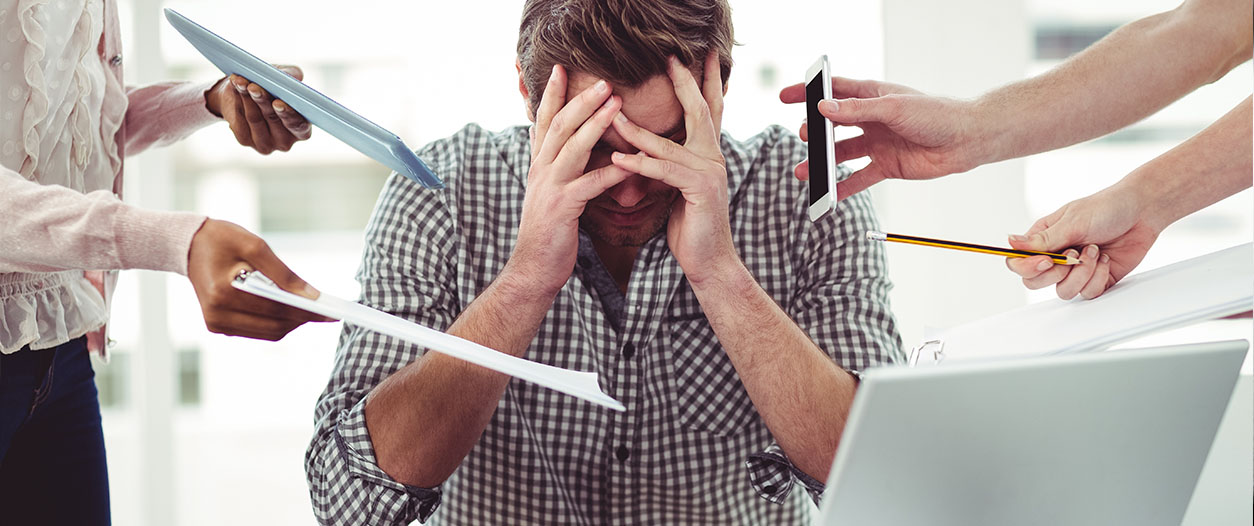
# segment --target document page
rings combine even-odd
[[[503,353],[467,340],[438,331],[357,303],[323,293],[316,301],[283,290],[259,272],[250,272],[242,279],[237,279],[232,283],[237,289],[304,310],[359,325],[368,329],[420,345],[432,351],[436,351],[618,411],[625,411],[624,406],[601,390],[596,373],[569,370],[535,362]]]

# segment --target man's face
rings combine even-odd
[[[678,190],[661,182],[637,174],[630,177],[588,202],[580,220],[580,226],[594,238],[613,246],[640,246],[664,228],[669,217],[672,202],[678,197]],[[673,84],[666,75],[658,75],[636,88],[629,89],[611,85],[613,93],[622,99],[622,113],[636,124],[660,136],[682,143],[686,137],[682,107],[674,92]],[[610,155],[616,151],[631,155],[638,151],[610,126],[591,152],[585,173],[611,164]],[[568,78],[566,100],[570,100],[599,80],[584,73],[571,71]]]

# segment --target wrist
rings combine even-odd
[[[684,271],[688,281],[694,292],[699,295],[713,290],[732,291],[742,291],[759,285],[740,259],[733,254],[728,258],[724,258],[719,262],[708,263],[705,270],[699,273]]]
[[[206,110],[219,119],[223,118],[220,106],[220,102],[218,94],[223,83],[227,81],[228,77],[224,77],[203,92]]]
[[[545,274],[529,270],[523,265],[511,260],[493,282],[492,287],[506,301],[511,304],[538,304],[551,305],[557,294],[566,282],[556,283],[540,278]]]
[[[1112,202],[1123,203],[1132,209],[1141,222],[1156,232],[1160,232],[1189,212],[1179,213],[1177,205],[1179,192],[1173,188],[1170,181],[1155,181],[1151,174],[1147,172],[1141,167],[1103,191],[1113,193]]]
[[[1004,112],[1003,105],[995,98],[985,95],[973,101],[964,101],[967,110],[959,114],[967,117],[963,125],[969,132],[968,138],[962,142],[972,164],[970,168],[1018,157],[1022,147],[1017,137],[1019,129],[1011,119],[1003,118]]]

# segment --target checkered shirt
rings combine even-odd
[[[366,394],[391,374],[423,355],[423,348],[346,323],[340,339],[332,376],[316,407],[316,431],[306,455],[306,469],[317,520],[336,525],[448,524],[463,525],[659,525],[775,525],[808,523],[807,490],[814,499],[824,488],[792,465],[763,423],[670,251],[663,232],[642,246],[632,271],[621,332],[608,321],[597,292],[578,267],[556,298],[524,357],[558,367],[599,373],[603,390],[626,405],[626,412],[615,412],[521,380],[511,380],[481,438],[451,477],[437,488],[414,488],[394,481],[378,467],[363,414]],[[900,340],[889,308],[886,266],[881,244],[864,241],[863,232],[878,227],[865,192],[842,201],[836,212],[814,224],[807,219],[806,185],[792,177],[791,168],[805,156],[805,144],[778,126],[740,143],[723,134],[721,144],[728,171],[732,234],[741,258],[762,287],[839,366],[852,371],[902,359]],[[493,133],[472,124],[448,138],[430,144],[418,153],[445,179],[447,190],[432,191],[394,173],[384,187],[369,226],[359,275],[363,303],[429,327],[445,329],[504,268],[516,238],[531,157],[526,126]]]

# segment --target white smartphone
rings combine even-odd
[[[809,178],[809,217],[811,221],[817,221],[832,211],[838,202],[835,177],[836,169],[832,123],[819,113],[817,106],[820,101],[832,97],[832,91],[830,69],[826,55],[822,55],[808,70],[806,76],[806,94]]]

